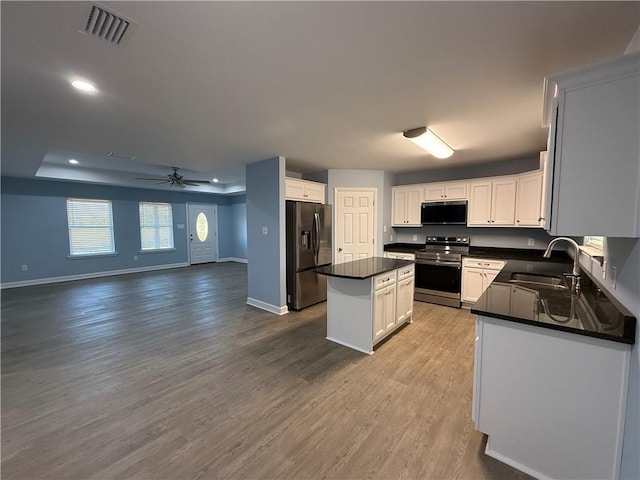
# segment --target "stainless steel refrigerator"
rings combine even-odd
[[[286,208],[287,295],[287,304],[290,309],[298,310],[326,300],[326,277],[318,274],[314,271],[315,267],[332,264],[331,228],[332,214],[331,206],[306,202],[286,201]]]

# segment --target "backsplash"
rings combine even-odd
[[[412,228],[389,228],[385,237],[385,243],[424,243],[426,236],[470,236],[472,246],[518,248],[544,250],[552,238],[543,229],[505,228],[472,228],[460,225],[435,225]],[[532,238],[533,245],[528,244]]]

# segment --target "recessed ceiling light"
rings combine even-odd
[[[72,86],[77,89],[83,92],[88,93],[93,93],[97,91],[96,87],[91,83],[84,80],[73,80],[71,83]]]
[[[219,181],[219,179],[218,178],[214,178],[211,180],[215,183],[218,183]]]
[[[79,161],[75,159],[69,159],[68,162],[69,163],[74,165],[79,164]]]

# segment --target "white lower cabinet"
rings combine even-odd
[[[371,278],[361,279],[329,276],[327,282],[327,339],[365,353],[372,354],[374,345],[389,335],[404,323],[411,322],[413,309],[414,275],[414,265],[412,264]]]
[[[395,325],[396,315],[395,317],[396,303],[396,284],[395,284],[374,292],[373,305],[374,316],[373,320],[374,328],[374,332],[373,337],[375,341],[383,337],[387,331],[391,330]]]
[[[463,258],[461,296],[463,302],[468,302],[475,303],[495,278],[504,266],[504,262],[499,260],[480,259],[472,258]]]
[[[410,321],[412,317],[414,297],[414,266],[413,266],[398,270],[398,278],[396,296],[396,324],[400,325],[406,321]]]
[[[619,479],[631,349],[630,345],[479,315],[476,320],[472,417],[478,430],[488,435],[486,454],[537,478],[564,479]]]

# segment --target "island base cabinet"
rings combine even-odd
[[[327,339],[340,344],[368,354],[373,354],[373,341],[372,320],[375,316],[371,294],[371,281],[353,280],[335,277],[329,277],[327,283]],[[385,318],[381,315],[381,321]]]
[[[367,279],[353,279],[329,276],[327,282],[327,339],[340,344],[371,355],[374,346],[405,323],[412,320],[413,303],[414,269],[413,264]]]
[[[472,416],[478,430],[488,435],[486,454],[537,478],[574,479],[603,478],[619,478],[630,356],[629,345],[503,320],[479,316],[476,323],[476,343]]]

